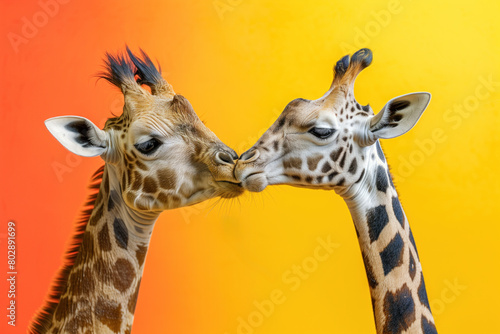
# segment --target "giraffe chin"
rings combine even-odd
[[[264,173],[259,173],[257,174],[253,174],[247,177],[242,183],[243,187],[249,191],[254,192],[260,192],[264,190],[267,186],[268,185],[268,181]]]
[[[241,185],[240,183],[236,183],[225,181],[218,181],[217,184],[221,187],[221,191],[220,196],[222,198],[228,199],[237,197],[241,195],[244,191],[244,189]]]

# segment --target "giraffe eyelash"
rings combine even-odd
[[[337,130],[332,128],[314,127],[307,132],[315,136],[317,138],[323,140],[325,140],[331,137]]]
[[[150,155],[154,153],[162,144],[162,142],[155,138],[151,138],[151,139],[143,143],[138,144],[140,143],[134,145],[135,148],[141,153],[146,155]]]

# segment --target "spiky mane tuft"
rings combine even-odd
[[[157,68],[148,55],[140,48],[140,56],[134,54],[127,45],[125,54],[118,53],[115,56],[107,52],[104,61],[104,71],[97,74],[98,77],[106,80],[115,86],[121,89],[122,93],[125,94],[130,91],[141,92],[140,86],[145,85],[150,86],[152,95],[174,95],[173,89],[161,75],[161,66]]]
[[[52,323],[53,314],[58,304],[62,294],[66,288],[68,278],[77,257],[79,253],[86,227],[94,208],[96,200],[102,180],[105,166],[103,164],[93,175],[89,187],[92,192],[85,203],[80,217],[76,223],[76,229],[70,243],[69,247],[64,256],[64,262],[53,282],[50,290],[44,304],[35,315],[28,329],[28,334],[38,334],[45,333],[50,327]]]
[[[137,82],[140,86],[144,84],[150,87],[153,95],[159,94],[163,94],[166,87],[167,83],[163,78],[161,74],[161,68],[158,64],[158,70],[148,55],[140,48],[142,59],[132,53],[130,49],[127,46],[126,50],[130,59],[136,68],[135,74],[137,75]]]
[[[122,54],[113,55],[106,52],[104,62],[104,71],[97,74],[97,77],[107,80],[108,82],[121,89],[122,93],[125,94],[128,90],[133,89],[137,89],[137,85],[135,79],[135,67],[127,56]]]

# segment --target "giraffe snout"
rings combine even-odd
[[[238,160],[238,155],[233,151],[229,152],[225,151],[220,151],[216,153],[215,158],[216,162],[219,164],[224,164],[235,165],[237,158]]]
[[[237,180],[241,182],[242,186],[246,189],[252,192],[259,192],[265,189],[268,184],[267,177],[259,158],[261,155],[259,150],[255,148],[252,148],[242,154],[239,159],[234,171],[234,174]]]
[[[239,161],[243,163],[249,163],[255,161],[259,156],[259,152],[257,149],[253,148],[243,153],[240,158]]]

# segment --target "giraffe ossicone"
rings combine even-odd
[[[124,106],[122,115],[107,120],[104,128],[100,129],[86,118],[75,116],[54,117],[46,121],[46,126],[56,139],[71,152],[86,157],[101,156],[106,164],[93,176],[91,188],[99,190],[90,197],[66,257],[66,261],[53,285],[48,300],[34,318],[29,328],[29,333],[130,333],[148,246],[155,222],[162,211],[194,204],[215,197],[231,198],[241,195],[243,190],[233,173],[237,154],[223,143],[199,119],[188,100],[176,94],[147,55],[142,51],[138,57],[127,48],[127,54],[114,56],[107,53],[104,71],[100,76],[121,90],[124,96]]]
[[[368,49],[360,49],[351,57],[345,56],[334,66],[334,78],[329,90],[318,100],[296,99],[290,102],[275,122],[249,150],[242,154],[235,169],[235,175],[245,188],[251,191],[262,191],[269,185],[288,185],[316,189],[333,190],[345,200],[353,218],[370,288],[377,333],[437,333],[427,298],[420,262],[411,230],[397,195],[379,140],[397,137],[409,131],[417,122],[430,101],[430,94],[425,92],[412,93],[391,99],[376,116],[369,105],[361,106],[354,97],[354,82],[359,73],[372,63],[372,52]]]

